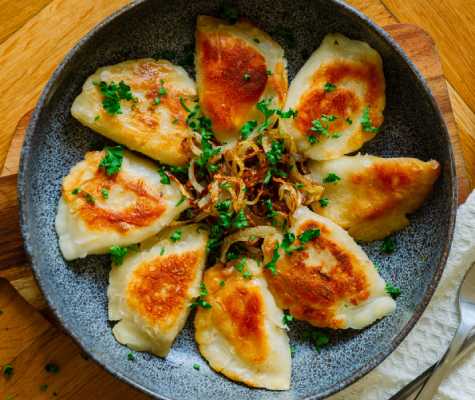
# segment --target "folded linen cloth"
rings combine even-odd
[[[459,286],[466,272],[475,258],[475,191],[473,191],[465,203],[458,209],[453,241],[447,264],[438,287],[430,303],[415,327],[396,350],[379,366],[365,377],[341,392],[329,398],[329,400],[384,400],[388,399],[413,379],[441,358],[447,349],[452,339],[458,324],[458,312],[456,306],[456,297]],[[450,375],[441,386],[434,400],[475,400],[475,352],[468,355],[460,362],[455,367]]]

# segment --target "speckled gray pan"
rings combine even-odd
[[[291,390],[283,393],[251,389],[235,383],[212,371],[200,357],[193,339],[193,329],[190,321],[179,336],[166,360],[144,353],[136,353],[136,361],[127,361],[128,349],[114,341],[107,318],[106,286],[109,267],[108,257],[91,257],[73,262],[65,262],[60,253],[54,228],[54,221],[62,178],[87,150],[103,146],[107,141],[72,119],[69,110],[85,79],[99,67],[129,59],[150,56],[169,49],[176,52],[176,62],[184,57],[186,46],[192,44],[197,14],[217,15],[218,2],[205,0],[193,1],[186,0],[138,2],[120,11],[102,23],[76,45],[58,68],[45,88],[31,120],[23,150],[18,186],[20,198],[22,231],[37,279],[50,305],[66,329],[93,358],[113,374],[157,398],[222,400],[227,399],[321,399],[347,386],[379,364],[405,337],[422,313],[436,286],[443,269],[451,241],[455,215],[456,193],[453,158],[446,128],[426,84],[401,50],[381,29],[346,5],[330,0],[312,1],[263,0],[235,2],[241,13],[277,39],[285,47],[291,79],[312,51],[316,49],[327,32],[341,32],[351,37],[369,42],[382,55],[387,83],[387,104],[382,132],[362,150],[373,154],[387,156],[413,156],[424,160],[435,159],[442,164],[442,173],[429,200],[411,219],[411,225],[396,235],[397,251],[391,256],[380,255],[378,242],[363,247],[380,266],[382,276],[402,289],[396,313],[364,330],[331,333],[331,344],[318,353],[301,337],[305,324],[294,324],[290,334],[291,344],[297,348],[293,361]],[[282,36],[274,33],[284,26],[296,37],[295,47],[289,48]],[[202,365],[199,371],[192,368],[194,362]]]

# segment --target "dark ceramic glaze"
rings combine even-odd
[[[144,353],[136,353],[134,363],[127,359],[128,349],[114,341],[108,321],[106,291],[109,267],[108,256],[92,257],[68,263],[60,255],[54,223],[62,176],[92,148],[104,145],[106,140],[84,127],[70,116],[69,110],[85,79],[99,67],[134,58],[151,56],[165,50],[175,50],[179,61],[184,55],[184,46],[192,44],[196,17],[200,14],[217,15],[218,2],[205,0],[193,1],[141,1],[119,11],[98,26],[75,46],[57,69],[44,90],[32,117],[23,149],[18,187],[21,207],[21,222],[25,245],[40,285],[50,305],[66,329],[93,358],[113,374],[157,398],[184,399],[320,399],[340,390],[370,371],[392,352],[412,328],[426,306],[440,278],[451,241],[455,215],[456,193],[453,158],[447,130],[426,84],[407,57],[388,35],[362,15],[343,3],[325,0],[315,1],[260,0],[236,2],[239,12],[271,34],[281,26],[291,29],[296,39],[296,48],[289,48],[281,36],[273,35],[285,47],[291,79],[319,44],[326,33],[337,32],[366,41],[382,55],[387,83],[387,104],[382,132],[362,150],[380,156],[413,156],[424,160],[435,159],[442,164],[442,172],[431,197],[422,208],[411,217],[411,225],[396,235],[397,251],[389,256],[380,254],[378,242],[363,246],[370,258],[380,264],[382,277],[402,288],[396,313],[364,330],[331,333],[331,344],[318,353],[301,336],[306,324],[294,323],[289,337],[296,350],[293,360],[291,391],[281,392],[251,389],[235,383],[212,371],[200,356],[193,338],[192,315],[166,360]],[[194,362],[201,365],[199,372],[192,368]]]

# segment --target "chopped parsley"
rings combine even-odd
[[[300,236],[299,234],[299,239],[301,243],[305,244],[320,236],[320,229],[306,229]]]
[[[264,202],[264,204],[267,210],[266,217],[272,220],[272,219],[278,215],[276,211],[274,210],[273,209],[272,201],[269,199],[265,199]]]
[[[320,200],[319,198],[319,203],[322,208],[324,208],[328,206],[329,202],[328,198],[321,198]]]
[[[164,84],[164,80],[162,79],[160,79],[160,85],[161,85],[158,91],[158,93],[153,102],[155,105],[159,105],[161,102],[161,97],[165,96],[167,93],[167,89],[163,86]]]
[[[242,126],[240,130],[241,136],[242,139],[245,140],[248,138],[257,126],[257,124],[258,124],[256,120],[252,120],[248,121]]]
[[[190,305],[191,308],[194,308],[198,306],[207,309],[211,308],[211,304],[207,302],[204,298],[208,295],[208,291],[203,281],[200,285],[200,293],[199,297],[193,299],[193,301]]]
[[[186,196],[182,195],[180,199],[175,205],[175,207],[177,207],[181,205],[187,198]]]
[[[226,255],[226,259],[229,261],[238,259],[241,253],[241,249],[239,245],[240,244],[233,244],[228,251]]]
[[[346,117],[346,121],[348,125],[351,125],[353,123],[352,119],[348,117],[347,119]]]
[[[324,85],[324,91],[327,92],[331,92],[335,90],[336,89],[336,85],[334,85],[334,84],[330,82],[326,82]]]
[[[286,111],[277,110],[276,112],[278,116],[284,119],[293,118],[294,118],[297,116],[298,112],[297,110],[293,110],[292,108],[288,108],[290,109]]]
[[[209,163],[211,158],[220,153],[221,149],[220,147],[213,147],[211,140],[215,137],[211,129],[212,124],[210,119],[201,115],[200,107],[196,104],[192,111],[186,105],[182,97],[180,97],[180,101],[184,109],[189,113],[186,119],[187,125],[193,130],[197,132],[201,135],[201,152],[200,157],[195,162],[202,171],[216,172],[219,166]]]
[[[240,229],[247,227],[249,224],[245,213],[243,209],[241,209],[236,215],[236,216],[233,222],[233,227]]]
[[[260,101],[256,104],[257,109],[264,114],[264,122],[258,127],[258,131],[261,133],[270,127],[272,122],[270,118],[274,115],[278,115],[279,117],[284,119],[293,118],[297,117],[297,111],[290,108],[289,110],[283,111],[278,109],[270,108],[271,103],[273,98],[268,98]]]
[[[194,362],[193,367],[194,369],[198,371],[200,370],[200,365],[195,363]]]
[[[170,183],[170,179],[166,172],[165,171],[163,167],[160,167],[158,170],[158,172],[160,176],[160,182],[163,184],[169,185]]]
[[[253,40],[255,43],[260,43],[260,40],[256,37],[254,37]]]
[[[336,182],[341,180],[341,178],[337,175],[334,173],[332,172],[328,174],[323,180],[324,183],[336,183]]]
[[[319,119],[312,120],[312,125],[310,129],[311,132],[315,132],[316,134],[328,137],[330,136],[329,129],[331,123],[335,121],[337,117],[334,115],[330,115],[322,114]],[[313,144],[319,141],[318,140],[317,136],[311,135],[307,137],[309,142]]]
[[[224,287],[225,285],[225,281],[224,280],[220,280],[219,285],[220,287]]]
[[[298,189],[303,189],[305,185],[303,183],[297,182],[299,183],[295,183],[295,188]]]
[[[242,275],[244,279],[252,279],[252,273],[249,271],[244,271]]]
[[[102,104],[104,109],[108,114],[113,115],[122,114],[122,111],[120,102],[121,100],[132,101],[136,101],[136,98],[133,96],[129,86],[122,81],[120,81],[117,85],[114,81],[109,84],[103,81],[99,82],[93,82],[99,89],[103,96]]]
[[[243,257],[239,262],[234,265],[234,268],[239,272],[240,272],[245,279],[250,279],[252,278],[252,274],[248,271],[245,271],[245,269],[247,265],[246,261],[246,257]]]
[[[84,197],[87,203],[93,205],[95,204],[95,200],[94,196],[89,193],[85,192],[82,193],[84,193]]]
[[[169,169],[172,174],[176,175],[180,175],[187,176],[188,172],[188,168],[189,166],[188,164],[184,166],[174,166],[172,165],[168,166]]]
[[[72,195],[76,195],[80,193],[80,188],[75,188],[71,193]]]
[[[243,272],[246,265],[246,259],[244,256],[239,262],[235,264],[234,268],[239,272],[241,273]]]
[[[282,322],[285,327],[288,327],[290,322],[292,322],[294,318],[286,309],[282,318]]]
[[[231,210],[230,209],[232,201],[228,199],[218,202],[215,206],[215,207],[218,212],[218,221],[221,226],[226,229],[230,228],[232,223],[233,211]]]
[[[371,133],[376,134],[379,132],[379,128],[373,126],[370,118],[369,111],[369,107],[365,107],[362,114],[361,121],[360,120],[363,130],[363,131]]]
[[[100,115],[96,115],[94,119],[94,121],[98,121],[100,119]]]
[[[182,231],[180,230],[175,230],[170,237],[170,239],[172,242],[176,242],[180,240],[181,240],[182,236]]]
[[[55,363],[49,362],[51,363],[47,363],[44,368],[46,372],[57,374],[60,370],[59,366]]]
[[[267,68],[266,72],[268,76],[272,75],[272,71],[268,69]]]
[[[160,80],[161,85],[162,85],[159,89],[158,95],[159,94],[161,96],[165,96],[167,93],[167,89],[163,86],[164,82],[163,80]]]
[[[291,345],[290,348],[290,352],[292,358],[295,355],[296,351],[296,347],[295,345]]]
[[[132,352],[129,352],[127,355],[128,362],[129,361],[135,361],[135,357]]]
[[[276,265],[279,258],[280,258],[279,249],[279,244],[280,243],[276,242],[273,252],[273,253],[271,261],[264,265],[264,268],[268,269],[271,271],[272,275],[276,275],[277,273]]]
[[[270,127],[271,123],[270,117],[274,115],[276,111],[277,110],[269,108],[270,103],[272,102],[272,98],[267,98],[269,99],[264,99],[260,101],[256,104],[256,108],[262,113],[264,114],[264,122],[259,126],[258,131],[262,133],[265,130]]]
[[[385,291],[394,299],[395,299],[400,296],[401,292],[400,288],[396,287],[389,283],[387,283],[385,287]]]
[[[284,144],[283,140],[273,140],[271,144],[271,148],[266,154],[267,159],[271,165],[275,165],[279,162],[283,155],[284,149]]]
[[[387,254],[390,254],[394,252],[396,248],[396,244],[394,239],[390,237],[385,237],[380,247],[380,251]]]
[[[324,332],[322,330],[316,329],[312,329],[310,330],[306,330],[303,334],[304,338],[310,340],[310,341],[318,352],[320,349],[328,344],[330,340],[329,336]]]
[[[122,146],[116,146],[114,147],[105,147],[105,155],[102,159],[99,164],[99,168],[104,169],[107,175],[110,176],[117,174],[121,168],[123,160],[123,154],[124,150]]]
[[[251,78],[250,74],[248,73],[244,73],[243,76],[244,81],[249,81]]]
[[[109,197],[109,190],[106,188],[101,188],[101,194],[104,199],[108,199]]]
[[[137,243],[126,247],[117,245],[111,246],[109,250],[109,254],[111,255],[112,262],[114,265],[119,266],[123,264],[124,258],[128,255],[130,251],[137,251],[138,247]]]
[[[302,246],[296,246],[292,244],[295,242],[295,236],[296,235],[291,232],[286,232],[284,235],[282,242],[280,246],[284,251],[287,255],[291,255],[293,251],[300,251],[304,249],[304,247]]]
[[[221,245],[223,238],[224,233],[223,228],[220,223],[215,223],[217,224],[212,224],[210,229],[208,242],[207,245],[207,250],[209,254],[213,254],[218,250]]]
[[[231,189],[232,186],[230,182],[224,182],[220,184],[219,187],[224,190],[228,190]]]
[[[160,251],[160,256],[163,256],[165,253],[165,249],[163,246]]]
[[[5,364],[3,367],[3,375],[7,378],[11,377],[13,374],[14,369],[12,365],[10,364]]]
[[[181,105],[184,109],[186,111],[189,113],[193,112],[188,108],[188,106],[186,104],[185,99],[181,96],[179,96],[179,100]]]

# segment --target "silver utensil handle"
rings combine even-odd
[[[426,381],[431,375],[435,369],[436,363],[423,372],[416,378],[404,387],[388,400],[415,400],[422,387]],[[452,366],[458,362],[470,352],[475,349],[475,335],[472,331],[472,335],[467,339],[462,348],[458,354],[453,362]]]
[[[448,350],[443,358],[435,366],[433,373],[425,383],[421,390],[416,397],[417,400],[432,400],[434,396],[437,392],[440,385],[448,373],[448,371],[452,366],[455,359],[462,347],[470,332],[471,326],[465,323],[462,318],[462,321],[458,328],[454,338],[451,343]]]

